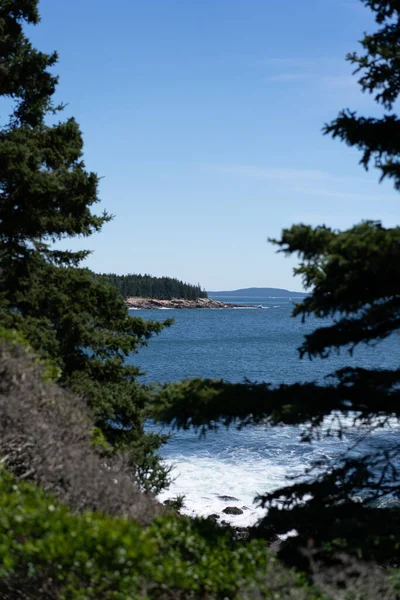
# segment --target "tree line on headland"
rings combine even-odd
[[[170,300],[174,298],[180,298],[188,300],[196,300],[199,298],[207,298],[207,292],[201,289],[200,284],[196,285],[192,285],[181,281],[176,278],[166,277],[154,277],[148,274],[143,275],[139,274],[134,274],[120,275],[109,273],[111,274],[102,274],[101,277],[105,278],[113,287],[117,288],[124,298],[133,297],[140,297],[164,300]]]
[[[7,116],[0,130],[0,598],[6,600],[121,600],[264,599],[320,600],[398,598],[400,587],[400,445],[397,434],[387,439],[373,434],[400,422],[400,369],[360,369],[350,366],[333,373],[324,385],[304,381],[293,385],[194,379],[152,387],[139,383],[140,369],[128,363],[127,358],[172,324],[130,317],[120,289],[80,265],[89,252],[60,250],[53,241],[98,232],[112,217],[91,212],[98,200],[98,176],[84,167],[82,134],[74,118],[56,121],[63,107],[52,102],[58,80],[54,70],[58,54],[36,51],[26,34],[39,22],[38,0],[0,0],[0,93]],[[247,540],[238,541],[235,532],[208,519],[190,519],[160,505],[154,495],[169,485],[171,473],[157,452],[168,436],[148,432],[144,424],[149,417],[182,429],[194,428],[202,433],[222,427],[297,425],[304,443],[317,443],[323,437],[352,439],[352,451],[333,458],[323,455],[306,473],[283,488],[258,498],[269,511]],[[319,317],[324,324],[306,336],[299,355],[324,359],[339,349],[353,351],[360,344],[376,344],[400,328],[400,227],[385,228],[378,222],[363,222],[343,232],[300,224],[287,229],[276,243],[285,254],[298,254],[301,261],[296,271],[311,294],[294,308],[294,315]],[[400,190],[400,121],[394,112],[400,92],[400,8],[398,0],[361,0],[374,14],[378,31],[362,38],[362,53],[347,56],[360,74],[361,90],[372,93],[385,114],[368,119],[346,109],[324,131],[361,151],[363,167],[374,166]],[[278,535],[283,534],[277,557],[267,546]]]

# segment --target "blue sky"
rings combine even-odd
[[[390,184],[378,185],[378,173],[361,169],[357,151],[321,135],[322,124],[335,117],[340,108],[349,107],[369,115],[378,113],[373,101],[361,93],[344,56],[355,48],[364,31],[375,29],[371,14],[356,0],[91,0],[41,0],[42,23],[29,32],[35,45],[46,52],[56,49],[60,53],[58,99],[69,104],[64,114],[76,116],[84,134],[86,166],[101,175],[100,194],[102,201],[96,210],[105,208],[116,216],[96,237],[63,243],[65,247],[93,249],[86,265],[99,272],[142,273],[173,276],[214,290],[266,285],[301,290],[301,281],[291,274],[297,259],[280,256],[266,238],[278,237],[283,227],[299,222],[345,228],[365,218],[381,219],[386,226],[397,224],[398,199]]]

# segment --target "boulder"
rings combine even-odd
[[[222,512],[226,514],[234,515],[238,515],[243,514],[244,511],[241,509],[237,507],[226,507]]]

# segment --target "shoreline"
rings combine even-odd
[[[125,299],[128,309],[216,309],[239,308],[258,308],[255,306],[229,303],[223,302],[209,298],[199,298],[195,300],[189,300],[180,298],[176,298],[169,300],[163,300],[140,297],[129,297]]]

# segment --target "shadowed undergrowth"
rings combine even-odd
[[[75,512],[90,510],[103,511],[111,515],[126,515],[144,524],[161,512],[160,506],[152,497],[139,492],[125,468],[123,457],[101,457],[92,444],[92,425],[86,402],[62,389],[46,379],[44,372],[19,344],[3,343],[0,347],[0,449],[3,464],[19,478],[41,485],[43,489],[54,494]]]

